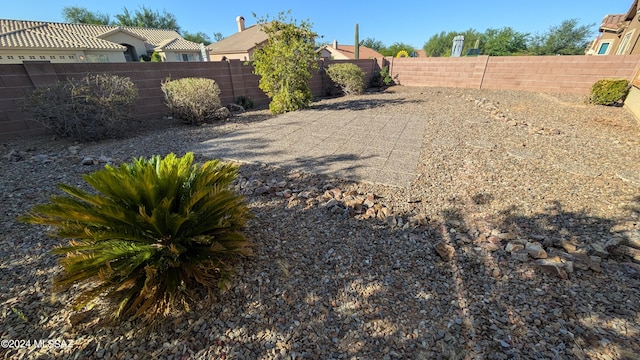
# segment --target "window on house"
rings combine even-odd
[[[621,41],[621,42],[616,52],[616,55],[622,55],[626,54],[627,49],[629,46],[632,34],[633,34],[634,30],[632,30],[625,34]]]
[[[608,53],[608,49],[610,44],[609,42],[604,42],[602,43],[601,43],[597,53],[599,55],[605,55]]]
[[[188,54],[182,54],[182,61],[187,62],[189,61],[189,57]]]

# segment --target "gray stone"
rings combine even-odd
[[[524,249],[524,246],[522,244],[518,244],[513,242],[509,242],[505,247],[505,251],[511,253],[515,251],[522,250]]]
[[[535,259],[544,259],[548,257],[548,256],[545,250],[540,245],[533,243],[528,243],[525,247],[529,255],[530,256]]]
[[[568,275],[564,268],[564,264],[560,260],[559,258],[554,258],[552,259],[537,259],[534,263],[538,268],[552,275],[559,277],[563,279],[567,279]]]
[[[529,254],[527,250],[523,249],[518,249],[520,250],[515,250],[511,252],[511,257],[522,262],[527,262],[529,259]]]

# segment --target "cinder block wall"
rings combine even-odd
[[[249,96],[257,106],[269,103],[269,99],[258,87],[259,77],[253,74],[253,66],[239,60],[216,62],[161,63],[54,64],[33,62],[16,65],[0,65],[0,138],[40,135],[47,132],[42,126],[30,119],[26,113],[18,111],[18,105],[29,91],[37,87],[50,85],[67,78],[81,77],[87,74],[105,73],[129,77],[138,87],[139,97],[134,116],[141,120],[159,119],[167,113],[163,94],[160,87],[162,80],[189,77],[200,77],[214,79],[221,89],[221,100],[223,104],[233,103],[240,96]],[[311,86],[313,96],[324,96],[328,87],[331,82],[323,71],[313,75]],[[379,63],[374,59],[351,61],[363,69],[367,75],[367,82],[376,70]],[[322,69],[339,61],[319,61],[319,68]]]
[[[594,82],[603,78],[625,78],[630,80],[640,64],[640,55],[613,56],[525,56],[491,57],[486,56],[451,58],[389,58],[391,75],[400,85],[415,86],[428,86],[459,87],[482,89],[505,89],[531,91],[587,94]]]

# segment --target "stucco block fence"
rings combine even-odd
[[[485,89],[505,89],[531,91],[586,94],[597,80],[605,78],[625,78],[631,80],[640,68],[640,55],[613,56],[532,56],[492,57],[486,56],[451,58],[394,58],[351,60],[324,60],[319,62],[320,70],[338,62],[353,62],[365,70],[367,83],[373,74],[384,66],[389,66],[390,74],[397,84],[408,86],[434,86]],[[27,92],[37,87],[50,85],[66,78],[81,77],[87,74],[104,73],[130,77],[138,86],[139,98],[134,117],[151,123],[167,114],[160,83],[168,78],[201,77],[213,79],[220,85],[222,104],[232,103],[240,96],[249,96],[256,105],[266,104],[269,100],[258,87],[258,77],[252,73],[252,65],[238,60],[216,62],[159,63],[56,64],[34,62],[12,65],[0,65],[0,138],[25,137],[47,133],[43,127],[18,110],[18,105]],[[323,97],[333,85],[324,72],[319,70],[311,79],[311,88],[314,96]]]
[[[620,56],[612,55],[610,56],[513,56],[495,57],[483,56],[450,58],[387,58],[390,68],[390,72],[396,83],[408,86],[433,86],[534,91],[545,92],[588,94],[592,85],[598,80],[605,78],[622,78],[631,80],[640,66],[640,55],[632,55]]]
[[[214,62],[140,63],[68,63],[29,62],[22,64],[8,64],[0,65],[0,138],[25,137],[46,134],[46,130],[38,123],[29,118],[28,114],[18,110],[19,104],[28,92],[37,87],[47,86],[68,78],[79,78],[89,74],[103,73],[129,77],[138,86],[139,96],[134,116],[137,119],[149,122],[149,126],[153,126],[153,119],[158,120],[169,113],[164,103],[164,96],[161,89],[161,82],[168,78],[175,79],[190,77],[201,77],[215,80],[221,91],[221,100],[223,104],[234,103],[239,96],[247,96],[257,105],[268,104],[269,99],[258,87],[259,78],[252,71],[252,65],[239,60]],[[318,97],[325,96],[334,85],[322,69],[334,63],[345,61],[320,60],[319,65],[320,71],[314,74],[310,84],[313,94]],[[350,61],[362,68],[366,75],[366,82],[379,69],[383,59],[364,59]]]

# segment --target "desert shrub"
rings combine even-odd
[[[131,117],[138,94],[137,86],[129,78],[105,74],[88,75],[78,79],[73,78],[61,81],[51,86],[38,88],[28,93],[20,107],[24,111],[30,113],[36,121],[59,135],[72,138],[81,141],[90,141],[123,135],[128,121]]]
[[[153,52],[150,58],[150,61],[153,62],[163,62],[162,56],[157,52]]]
[[[236,100],[236,104],[241,106],[245,109],[249,109],[253,108],[253,102],[251,98],[247,96],[238,96]]]
[[[357,94],[363,94],[365,87],[365,72],[359,67],[352,63],[338,63],[329,66],[326,71],[327,74],[332,81],[341,88],[344,93],[348,95]]]
[[[172,80],[168,79],[162,83],[161,88],[165,95],[166,105],[174,116],[189,124],[198,125],[215,116],[215,111],[221,107],[220,94],[220,89],[214,80],[203,78],[181,78],[183,79]]]
[[[259,19],[258,24],[268,36],[268,41],[254,52],[253,57],[254,74],[260,75],[259,87],[271,100],[269,108],[272,113],[277,114],[298,110],[309,106],[313,98],[310,88],[310,80],[313,72],[318,67],[314,40],[317,35],[312,30],[312,26],[309,22],[303,21],[298,24],[295,20],[287,18],[285,13],[279,13],[278,18],[271,20],[267,18]]]
[[[373,87],[379,87],[388,86],[392,85],[392,79],[389,73],[388,66],[384,66],[380,71],[376,71],[372,76],[370,82],[370,86]]]
[[[591,88],[590,95],[587,100],[590,103],[600,105],[622,105],[630,89],[629,81],[625,79],[603,79],[596,82]]]
[[[117,167],[106,165],[104,169],[82,176],[93,189],[91,193],[70,185],[59,185],[68,196],[53,196],[49,204],[36,205],[23,220],[32,223],[53,226],[53,237],[71,239],[68,245],[56,247],[52,252],[67,255],[59,260],[65,272],[54,280],[54,291],[62,291],[82,282],[86,287],[73,301],[76,311],[102,298],[113,320],[126,317],[143,318],[151,323],[178,306],[188,310],[188,301],[198,294],[197,289],[228,289],[233,271],[230,260],[251,254],[249,243],[240,232],[250,214],[241,196],[231,190],[230,185],[237,175],[237,167],[214,159],[199,166],[193,164],[194,155],[190,152],[181,158],[169,153],[164,159],[158,156],[147,159],[141,158]]]

